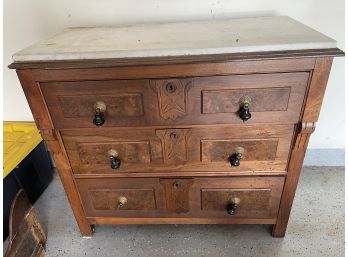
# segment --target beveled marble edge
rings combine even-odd
[[[132,58],[137,57],[141,58],[148,57],[156,57],[189,56],[219,54],[246,53],[276,51],[286,51],[310,49],[327,49],[336,48],[337,44],[334,42],[322,42],[318,43],[307,43],[287,45],[250,46],[250,47],[217,48],[199,49],[156,50],[136,51],[128,51],[126,52],[118,51],[88,52],[84,52],[80,54],[76,53],[59,53],[51,54],[19,55],[14,55],[12,59],[16,62],[39,61],[51,61],[74,60],[108,59],[127,58]]]
[[[286,16],[276,16],[274,17],[267,17],[221,20],[150,24],[138,24],[129,26],[82,28],[69,28],[48,39],[44,40],[18,52],[13,57],[14,62],[45,61],[81,60],[129,58],[164,57],[244,53],[317,49],[328,49],[337,47],[336,41]]]

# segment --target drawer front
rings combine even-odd
[[[276,219],[283,185],[285,177],[240,177],[230,178],[226,177],[208,178],[193,177],[193,178],[90,178],[75,179],[79,190],[87,217],[175,217],[220,218],[227,222],[242,218],[249,219]]]
[[[267,126],[217,126],[178,128],[137,128],[131,129],[121,128],[117,129],[79,130],[67,130],[61,132],[65,147],[74,173],[93,173],[105,174],[147,172],[153,173],[160,172],[190,171],[195,172],[228,172],[236,174],[240,172],[273,171],[285,171],[294,127],[289,125]],[[237,165],[232,166],[232,162],[240,148],[244,149]],[[120,167],[111,167],[115,160],[120,161]],[[110,150],[118,153],[115,159],[110,154]]]
[[[248,124],[277,122],[290,124],[298,121],[309,75],[308,71],[295,73],[259,74],[225,76],[161,79],[94,81],[66,82],[51,82],[41,83],[41,88],[55,127],[59,128],[97,128],[93,119],[99,118],[103,119],[102,127],[163,125],[190,124],[244,124],[240,113],[244,105],[242,100],[248,100],[248,112],[252,117],[246,121]],[[94,105],[98,102],[102,102],[106,107],[101,109]]]
[[[121,178],[119,179],[77,179],[76,181],[87,216],[135,216],[139,215],[141,216],[152,215],[163,208],[163,190],[160,186],[157,179],[152,178],[130,179]]]
[[[205,215],[221,217],[231,216],[237,218],[276,218],[278,211],[283,185],[284,181],[284,177],[255,177],[251,178],[224,178],[204,179],[206,178],[197,179],[193,191],[198,187],[201,198],[200,205],[200,212]]]

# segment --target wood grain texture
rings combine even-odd
[[[86,211],[87,217],[92,217],[103,216],[107,217],[118,216],[128,217],[137,216],[144,217],[149,216],[153,216],[160,210],[164,210],[164,191],[160,184],[158,178],[137,178],[131,179],[121,178],[117,179],[99,178],[95,178],[91,179],[77,179],[75,180],[81,195],[82,202]],[[120,196],[126,197],[128,202],[121,207],[118,207],[118,200]]]
[[[144,110],[144,98],[149,99],[148,92],[143,88],[148,86],[148,80],[117,80],[115,81],[93,81],[71,82],[60,82],[40,83],[40,87],[42,91],[49,110],[52,115],[52,118],[55,128],[97,127],[93,124],[94,114],[94,104],[99,101],[105,102],[106,110],[103,114],[105,118],[105,124],[102,126],[125,126],[133,124],[146,124],[144,112],[149,110]]]
[[[133,79],[170,78],[182,77],[205,76],[228,75],[239,74],[268,73],[306,71],[312,70],[315,64],[315,58],[300,58],[286,59],[244,61],[240,62],[236,61],[232,62],[218,62],[195,64],[174,64],[160,65],[138,66],[130,66],[95,68],[90,69],[86,68],[74,69],[33,69],[33,74],[36,80],[40,82],[59,81],[103,80],[127,79],[125,80]]]
[[[92,224],[274,224],[276,220],[275,218],[269,219],[258,219],[240,218],[236,218],[232,219],[229,217],[225,218],[219,217],[87,217],[88,221]]]
[[[190,198],[189,194],[190,192],[190,188],[193,183],[193,179],[187,178],[184,179],[178,178],[171,179],[169,178],[167,179],[160,179],[160,184],[164,187],[166,207],[167,211],[177,213],[186,213],[190,211]]]
[[[88,236],[92,234],[92,230],[90,225],[86,219],[82,204],[71,174],[71,168],[65,153],[63,144],[62,143],[59,132],[53,129],[53,125],[40,88],[36,80],[32,74],[32,70],[18,70],[17,73],[24,91],[28,100],[32,112],[35,118],[36,124],[40,130],[43,138],[46,141],[56,165],[60,177],[66,193],[82,235]]]
[[[91,236],[93,232],[92,233],[92,229],[85,216],[85,212],[81,202],[80,197],[78,192],[74,181],[71,175],[71,168],[68,161],[66,154],[64,150],[64,146],[62,144],[61,138],[59,133],[55,131],[52,132],[55,134],[56,140],[46,140],[49,149],[52,156],[54,160],[61,180],[69,201],[73,211],[73,213],[80,229],[81,234],[84,236]]]
[[[124,128],[65,130],[61,132],[64,143],[74,174],[121,174],[127,177],[130,173],[147,172],[154,174],[165,171],[172,174],[178,171],[189,172],[226,172],[231,171],[235,172],[266,171],[282,171],[286,168],[294,127],[290,125],[261,125],[257,126],[249,125],[231,126],[198,126],[190,128],[170,129],[156,129],[156,127]],[[229,158],[234,152],[237,146],[244,147],[246,151],[245,158],[243,156],[239,167],[230,167]],[[109,149],[115,149],[119,154],[121,165],[119,169],[111,169],[107,153]]]
[[[154,189],[113,189],[109,190],[106,188],[102,188],[104,189],[89,190],[90,197],[95,210],[113,210],[117,211],[132,210],[155,210],[156,208]],[[119,203],[119,197],[124,197],[128,200],[125,204],[121,205]]]
[[[260,74],[205,77],[196,77],[179,79],[153,80],[119,80],[39,83],[43,93],[55,127],[59,129],[80,128],[97,128],[93,123],[94,113],[93,107],[95,102],[102,101],[106,104],[105,121],[102,127],[164,125],[172,126],[179,124],[244,124],[238,114],[240,100],[244,95],[251,98],[250,110],[253,117],[246,123],[293,123],[298,122],[302,104],[310,72],[297,72],[295,73]],[[171,86],[175,92],[169,91]]]
[[[318,120],[321,107],[329,76],[333,59],[334,58],[318,58],[316,61],[311,80],[309,89],[307,94],[307,98],[305,102],[304,113],[303,112],[302,122],[315,122]]]
[[[51,130],[53,127],[51,121],[50,115],[49,114],[39,86],[32,74],[32,70],[17,70],[16,72],[21,84],[32,113],[36,124],[39,130]]]
[[[338,49],[238,54],[171,58],[172,57],[138,59],[27,63],[15,63],[10,67],[15,67],[37,124],[52,153],[66,192],[82,234],[92,235],[90,224],[274,224],[273,236],[280,237],[284,236],[306,148],[318,117],[332,61],[332,56],[343,54]],[[104,125],[100,128],[95,127],[92,121],[94,116],[93,105],[97,101],[104,101],[107,106]],[[248,95],[251,99],[250,110],[253,117],[245,123],[238,117],[239,99]],[[228,215],[224,207],[232,196],[241,198],[241,204],[235,216]],[[240,166],[232,168],[228,160],[238,146],[245,148],[246,152],[242,157]],[[111,149],[118,150],[121,166],[118,170],[111,169],[107,152]],[[126,196],[128,205],[118,206],[118,198]]]
[[[43,256],[45,252],[44,248],[46,243],[47,237],[47,233],[43,228],[40,222],[35,209],[34,209],[24,191],[20,190],[16,195],[12,203],[10,212],[9,229],[10,232],[8,241],[9,243],[6,251],[4,255],[6,257],[23,257],[27,256],[38,257]]]
[[[202,140],[201,143],[202,157],[202,161],[209,162],[226,161],[234,152],[237,147],[242,147],[245,151],[242,156],[242,161],[262,161],[275,160],[277,153],[279,139],[263,139],[257,140],[253,139],[249,140],[247,139],[243,140],[233,139],[207,140]]]
[[[288,169],[288,173],[283,190],[281,203],[279,209],[277,221],[273,228],[272,236],[277,237],[284,237],[286,230],[291,210],[292,205],[296,190],[304,158],[310,136],[315,131],[315,126],[319,116],[321,105],[325,90],[327,81],[331,68],[332,58],[328,57],[329,58],[318,58],[312,75],[302,113],[302,122],[297,125],[297,133],[291,153]]]
[[[249,219],[273,219],[276,217],[284,180],[284,177],[280,176],[261,177],[257,176],[255,177],[245,177],[227,178],[223,177],[205,178],[182,178],[178,177],[166,178],[135,178],[131,179],[127,178],[80,178],[76,180],[88,218],[114,217],[165,218],[175,217],[200,218],[208,218],[238,219],[242,218]],[[241,199],[241,208],[239,214],[232,216],[227,214],[226,210],[224,206],[228,200],[227,196],[238,195]],[[117,208],[117,201],[120,196],[125,196],[128,201],[122,208]],[[225,193],[225,195],[212,196],[212,192],[220,191]],[[251,197],[250,196],[250,191],[259,191]],[[214,203],[209,203],[212,197],[217,199]],[[208,193],[208,197],[203,193]],[[268,192],[263,195],[262,192]]]
[[[151,87],[157,94],[158,108],[159,116],[164,119],[168,119],[175,120],[179,117],[186,116],[188,113],[188,92],[192,84],[192,78],[190,79],[178,79],[156,80],[150,80]]]

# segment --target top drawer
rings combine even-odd
[[[88,128],[97,127],[92,120],[96,119],[104,122],[101,126],[105,127],[126,126],[138,126],[188,124],[242,124],[243,120],[240,116],[243,105],[243,99],[248,99],[249,105],[243,107],[250,108],[244,112],[251,114],[251,118],[245,122],[250,123],[293,123],[298,121],[309,75],[308,71],[292,73],[259,74],[224,76],[184,78],[127,80],[91,81],[65,82],[51,82],[41,83],[41,88],[54,124],[55,128]],[[100,112],[95,109],[95,102],[102,102],[106,107],[105,112],[102,107]]]

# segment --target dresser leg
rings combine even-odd
[[[301,170],[305,151],[300,151],[294,150],[291,157],[291,161],[289,165],[288,174],[286,178],[280,205],[277,219],[276,223],[273,227],[272,236],[275,237],[284,237],[286,230],[290,213],[297,186]]]
[[[292,206],[297,186],[301,171],[306,150],[311,133],[315,130],[315,122],[309,122],[307,123],[303,123],[297,128],[299,132],[297,135],[295,143],[292,150],[288,168],[287,176],[286,177],[282,195],[278,214],[276,223],[273,227],[272,236],[275,237],[284,237],[286,230]]]
[[[63,148],[60,146],[61,142],[60,134],[53,130],[51,132],[54,140],[49,140],[48,136],[43,133],[42,134],[48,145],[49,149],[52,154],[57,167],[57,170],[66,193],[71,207],[76,220],[80,230],[81,235],[84,237],[91,237],[93,233],[93,228],[87,220],[81,201],[80,196],[75,183],[72,177],[71,173],[71,169]]]

